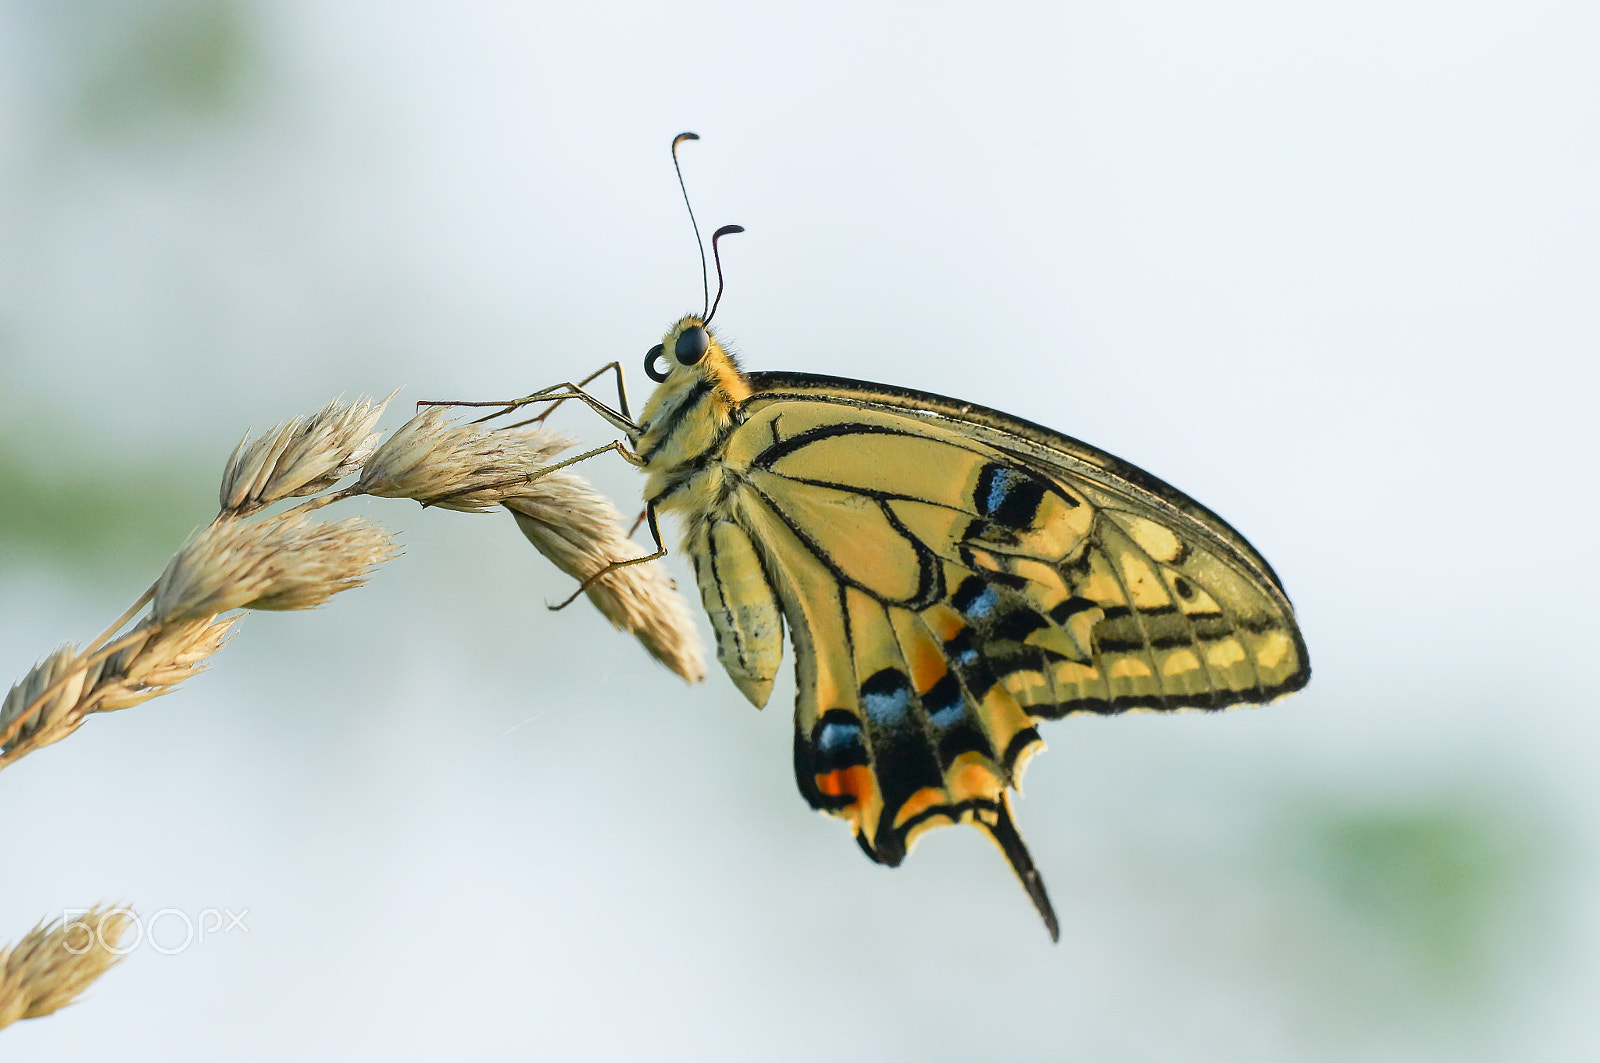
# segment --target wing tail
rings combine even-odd
[[[1059,923],[1041,875],[1035,866],[1012,816],[1009,794],[1002,794],[993,824],[983,815],[976,820],[1005,856],[1025,891],[1033,902],[1054,942],[1059,942]]]

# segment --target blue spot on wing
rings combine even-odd
[[[829,757],[838,752],[860,746],[862,742],[860,726],[853,722],[826,721],[818,729],[816,744],[822,754]]]
[[[953,727],[964,719],[966,711],[965,701],[959,683],[953,674],[947,672],[922,698],[923,705],[929,715],[930,722],[938,729],[947,729]]]
[[[944,649],[947,659],[960,668],[965,669],[978,667],[981,663],[981,656],[969,629],[963,629],[944,643]]]
[[[991,514],[1001,509],[1005,503],[1008,492],[1015,482],[1016,474],[1010,470],[998,467],[991,467],[991,472],[986,491],[980,491],[979,507],[982,513]]]
[[[981,701],[995,682],[995,678],[984,659],[971,628],[964,628],[942,645],[947,662],[959,673],[961,681],[965,686],[973,699]]]
[[[850,766],[867,764],[869,760],[866,742],[859,719],[846,709],[830,709],[808,734],[801,731],[796,720],[795,747],[795,771],[802,792],[814,807],[836,807],[838,795],[823,795],[815,790],[814,776]]]
[[[902,673],[894,669],[883,669],[867,679],[861,686],[862,706],[869,720],[876,725],[893,729],[903,723],[910,710],[912,699],[912,691],[908,678]]]
[[[970,620],[981,623],[989,617],[999,605],[998,595],[990,585],[975,575],[964,580],[951,599],[952,604],[965,616]]]
[[[1010,529],[1022,529],[1030,527],[1046,492],[1046,485],[1023,471],[991,462],[980,471],[974,494],[974,503],[980,515]]]

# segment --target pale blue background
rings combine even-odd
[[[4,0],[0,5],[0,682],[60,641],[90,637],[144,587],[186,532],[210,516],[220,463],[240,434],[348,394],[407,386],[402,399],[517,395],[621,357],[638,389],[642,354],[699,295],[698,264],[665,149],[680,128],[703,134],[684,156],[703,225],[738,222],[720,323],[752,367],[840,373],[962,396],[1061,428],[1147,467],[1226,515],[1272,560],[1297,603],[1317,672],[1309,691],[1279,706],[1223,716],[1069,721],[1049,727],[1020,814],[1064,923],[1055,948],[999,859],[974,831],[936,833],[895,873],[868,864],[842,827],[807,810],[791,782],[787,679],[758,715],[720,674],[689,690],[586,608],[546,613],[571,588],[499,517],[472,518],[379,501],[352,506],[399,528],[407,551],[368,586],[311,615],[251,616],[206,676],[25,760],[0,776],[0,939],[61,908],[114,899],[154,909],[248,908],[248,928],[170,957],[142,947],[68,1012],[0,1032],[0,1052],[14,1059],[550,1059],[1593,1060],[1597,941],[1592,412],[1600,271],[1600,11],[1580,2],[581,5]],[[591,473],[628,507],[638,479],[613,459]],[[602,443],[601,425],[573,411],[564,424]]]

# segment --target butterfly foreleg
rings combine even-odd
[[[618,402],[617,411],[623,418],[631,420],[631,416],[622,369],[619,362],[613,360],[573,385],[568,385],[580,390],[586,385],[609,371],[616,373],[616,382]],[[565,396],[554,400],[548,408],[538,416],[513,427],[522,425],[542,422],[552,414],[567,398],[577,396]]]
[[[656,547],[656,551],[644,556],[622,560],[613,560],[584,580],[570,596],[559,604],[548,606],[552,611],[558,611],[569,605],[598,581],[616,569],[660,559],[668,553],[661,537],[656,517],[655,503],[651,502],[646,507],[646,521]]]
[[[619,440],[537,469],[532,472],[501,480],[480,484],[475,484],[444,494],[421,500],[424,507],[435,506],[446,503],[459,497],[485,491],[501,490],[535,482],[552,472],[613,450],[632,464],[638,465],[643,462]]]
[[[613,409],[584,390],[581,385],[568,382],[552,386],[518,400],[513,400],[514,406],[521,406],[536,402],[551,402],[557,404],[571,398],[582,401],[612,426],[626,433],[637,434],[641,428],[624,412]],[[620,372],[619,368],[619,397],[626,408],[625,398],[620,391]]]
[[[569,382],[555,384],[526,396],[509,400],[475,401],[441,400],[425,400],[418,402],[417,406],[457,406],[465,408],[479,408],[500,407],[497,411],[482,417],[479,421],[488,421],[530,404],[545,402],[557,404],[572,399],[582,401],[615,428],[631,435],[639,433],[640,428],[626,413],[626,399],[621,387],[620,366],[619,369],[619,400],[623,406],[623,412],[613,409],[583,389],[580,384]],[[544,419],[540,416],[508,427],[518,427]],[[584,381],[593,380],[596,373]],[[599,373],[605,372],[607,368],[602,368]]]

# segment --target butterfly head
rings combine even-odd
[[[686,315],[671,327],[661,342],[650,349],[643,364],[647,373],[657,384],[639,418],[640,432],[633,442],[641,454],[676,450],[668,445],[677,438],[681,447],[692,446],[700,436],[716,432],[731,423],[734,408],[750,396],[751,390],[733,358],[698,315]]]

